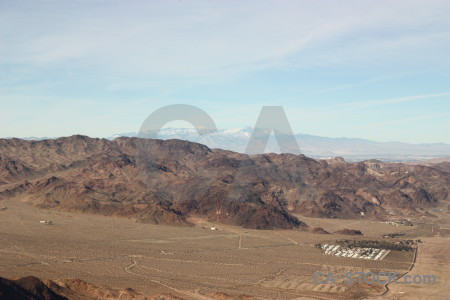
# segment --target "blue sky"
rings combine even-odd
[[[156,109],[169,104],[189,104],[197,106],[210,114],[219,128],[254,126],[262,105],[283,105],[294,132],[333,137],[360,137],[379,141],[428,142],[450,142],[450,24],[450,1],[383,1],[148,1],[3,1],[0,5],[0,137],[65,136],[79,133],[91,136],[104,137],[117,133],[137,131],[146,117]],[[173,122],[167,126],[188,127],[184,122]]]

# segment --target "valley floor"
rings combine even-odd
[[[265,299],[352,299],[371,298],[383,293],[386,287],[379,285],[314,284],[313,279],[314,272],[332,272],[341,275],[347,272],[392,272],[405,273],[410,269],[413,258],[413,252],[392,251],[381,261],[348,258],[326,255],[313,245],[350,237],[334,234],[314,234],[304,231],[292,230],[260,231],[209,223],[201,219],[191,220],[198,224],[194,227],[175,227],[137,223],[129,219],[69,213],[60,211],[38,209],[17,201],[1,201],[0,222],[0,277],[12,278],[31,275],[55,281],[67,278],[77,278],[96,285],[119,289],[130,287],[146,294],[169,293],[185,299],[213,299],[216,293],[221,292],[235,296],[243,294]],[[450,256],[449,234],[441,223],[441,231],[424,224],[413,226],[397,227],[379,222],[366,220],[340,220],[318,219],[299,217],[311,226],[319,226],[330,232],[345,228],[360,229],[366,235],[356,238],[363,239],[377,238],[386,233],[405,232],[404,238],[420,238],[423,242],[420,247],[416,263],[410,274],[435,274],[439,281],[434,286],[390,285],[389,290],[381,299],[444,299],[450,290],[449,274]],[[50,226],[39,221],[53,221]],[[216,226],[219,230],[210,230]]]

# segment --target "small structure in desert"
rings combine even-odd
[[[391,221],[385,222],[388,224],[396,226],[413,226],[413,223],[410,221],[406,219],[402,219],[404,220]]]
[[[53,223],[53,221],[49,220],[41,220],[40,222],[41,224],[52,225]]]

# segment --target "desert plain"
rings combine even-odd
[[[51,280],[55,282],[69,278],[77,278],[97,286],[119,289],[131,288],[147,295],[163,293],[186,299],[216,299],[218,295],[240,298],[284,299],[447,299],[450,285],[448,278],[450,274],[450,228],[446,213],[436,213],[437,219],[429,222],[415,222],[413,226],[395,226],[375,220],[347,220],[310,218],[299,216],[306,224],[323,228],[331,233],[344,228],[359,228],[364,236],[347,236],[336,234],[314,234],[307,230],[255,230],[234,226],[210,223],[199,217],[192,217],[190,221],[196,226],[185,227],[145,224],[126,218],[84,214],[53,210],[39,209],[15,199],[1,201],[4,208],[0,213],[0,274],[5,277],[16,278],[30,275]],[[328,255],[314,245],[318,243],[332,243],[338,239],[379,239],[386,233],[405,233],[401,238],[421,239],[416,259],[413,251],[392,251],[381,261],[350,258]],[[347,272],[389,272],[436,275],[437,283],[428,285],[380,285],[331,283],[317,284],[313,282],[313,274],[317,271],[342,275]],[[52,221],[51,225],[39,223],[43,220]]]

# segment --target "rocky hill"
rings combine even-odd
[[[0,277],[0,299],[33,300],[66,300],[67,298],[56,293],[51,289],[43,282],[37,278],[30,276],[14,280],[10,280],[5,278]]]
[[[58,281],[44,280],[31,276],[27,276],[19,279],[8,279],[0,277],[0,300],[90,300],[94,299],[101,300],[113,299],[134,300],[181,300],[183,299],[173,295],[166,294],[148,295],[144,295],[134,290],[129,288],[118,290],[102,287],[98,287],[78,279],[59,279]]]
[[[449,199],[450,174],[443,169],[435,167],[384,163],[377,161],[348,163],[341,159],[325,160],[315,160],[302,155],[282,154],[264,154],[252,156],[234,152],[216,149],[192,142],[177,140],[157,140],[121,137],[114,140],[96,139],[80,135],[39,141],[29,141],[17,139],[0,139],[0,199],[13,198],[43,208],[53,208],[88,213],[129,217],[143,222],[190,226],[189,216],[202,216],[212,221],[259,229],[286,228],[300,227],[305,224],[291,214],[298,213],[306,216],[332,218],[383,218],[393,213],[403,216],[419,214],[421,208],[428,208]]]

